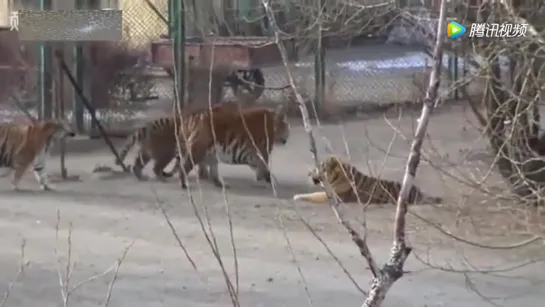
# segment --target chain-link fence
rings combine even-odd
[[[32,116],[37,116],[37,102],[41,91],[39,71],[39,43],[24,42],[20,42],[16,32],[11,31],[11,16],[10,12],[16,9],[22,8],[22,4],[16,1],[14,2],[1,3],[5,6],[0,8],[3,16],[0,20],[0,122],[27,122],[27,116],[23,110],[29,109]]]
[[[343,106],[364,105],[379,105],[410,102],[420,99],[427,85],[430,67],[432,60],[426,53],[418,49],[388,44],[384,42],[371,42],[363,46],[356,46],[343,49],[339,48],[326,50],[325,71],[325,102]],[[315,91],[314,60],[312,56],[302,57],[293,70],[298,80],[299,89],[312,98]],[[445,55],[443,61],[446,77],[442,80],[461,77],[463,69],[467,68],[461,60]],[[453,99],[459,99],[458,94],[452,90],[453,82],[444,81],[441,85],[441,90],[446,97]],[[280,84],[284,82],[277,71],[271,70],[267,75],[271,85]],[[476,93],[483,84],[472,83],[469,89],[469,93]],[[447,70],[454,73],[456,65],[459,76],[447,76]]]
[[[151,43],[168,34],[168,25],[166,19],[168,15],[167,0],[132,1],[120,0],[108,8],[122,9],[122,40],[118,42],[103,42],[83,43],[85,64],[84,70],[86,75],[89,89],[88,93],[101,121],[111,134],[124,134],[134,126],[139,124],[143,117],[147,117],[150,109],[161,99],[172,99],[172,89],[171,82],[164,71],[151,65]],[[89,115],[84,117],[85,127],[92,127]]]
[[[414,29],[409,29],[402,23],[390,23],[393,12],[389,7],[382,8],[383,1],[364,1],[366,5],[379,5],[376,10],[361,10],[361,5],[344,3],[343,9],[338,12],[332,6],[323,13],[324,42],[325,58],[323,65],[325,72],[325,86],[322,102],[341,106],[374,105],[389,105],[397,103],[414,102],[421,98],[427,83],[431,59],[421,48],[426,37],[419,37]],[[230,55],[225,53],[245,53],[236,47],[229,50],[222,45],[225,40],[236,45],[240,37],[246,37],[250,35],[269,36],[273,33],[262,7],[252,8],[240,5],[235,12],[224,10],[222,18],[215,27],[208,25],[205,32],[218,35],[215,52],[224,56],[215,55],[214,63],[233,63],[240,68],[256,68],[253,64],[248,67],[248,63],[256,63],[263,76],[264,92],[257,98],[257,103],[281,102],[286,100],[286,91],[280,90],[288,84],[284,64],[277,58],[269,56],[267,61],[259,61],[261,52],[255,49],[249,51],[245,62],[241,59],[242,55]],[[317,29],[308,26],[317,23],[317,11],[298,2],[288,7],[276,7],[275,18],[281,31],[288,34],[292,39],[288,42],[298,53],[289,67],[294,76],[298,89],[310,100],[316,99],[316,52]],[[455,80],[461,79],[468,68],[462,60],[446,55],[443,61],[446,79],[453,82],[443,82],[441,89],[445,98],[460,99],[460,93],[453,90]],[[430,21],[424,25],[430,33],[434,33],[437,27],[432,12],[434,5],[424,8],[420,5],[405,9],[408,13]],[[470,94],[479,92],[482,84],[473,82],[467,89]],[[225,99],[232,99],[236,95],[226,86]],[[421,46],[415,47],[407,47],[415,42]]]
[[[307,100],[314,101],[317,93],[315,76],[320,72],[316,69],[317,15],[321,16],[324,36],[322,43],[325,53],[323,64],[325,75],[322,103],[335,106],[369,106],[409,102],[420,99],[427,82],[430,58],[418,48],[403,47],[396,44],[412,35],[398,25],[390,26],[386,21],[390,19],[390,10],[360,10],[356,4],[345,3],[342,11],[338,12],[332,7],[323,12],[297,2],[287,6],[273,2],[274,15],[278,26],[287,37],[283,40],[288,52],[288,66],[294,77],[297,88]],[[282,103],[291,98],[286,70],[272,36],[274,31],[260,3],[241,1],[186,3],[184,19],[186,26],[185,46],[187,98],[194,103],[207,103],[210,97],[214,102],[224,99],[263,104]],[[144,117],[154,117],[172,112],[174,93],[172,76],[173,56],[168,24],[171,17],[167,0],[118,0],[111,8],[123,10],[123,39],[119,42],[80,43],[81,53],[68,63],[81,71],[79,80],[97,111],[98,118],[111,130],[130,130],[136,125],[140,125]],[[19,44],[11,48],[25,50],[24,61],[28,72],[17,87],[22,101],[33,101],[35,114],[42,107],[36,104],[43,82],[37,60],[37,52],[42,44]],[[461,77],[465,67],[454,58],[446,56],[443,65]],[[73,116],[70,108],[78,103],[68,103],[68,116],[76,117],[81,116],[87,132],[92,126],[87,110]],[[87,0],[75,0],[75,8],[100,8],[89,4]],[[481,84],[470,83],[469,93],[478,92]],[[448,91],[452,84],[443,81],[441,90]],[[449,98],[457,98],[454,91]],[[213,72],[208,71],[214,65]]]
[[[419,50],[382,43],[375,43],[362,47],[354,47],[343,49],[326,50],[325,73],[325,101],[343,106],[350,106],[364,104],[374,105],[400,103],[414,101],[422,97],[422,91],[426,86],[431,62],[431,58],[425,53]],[[279,103],[285,101],[286,97],[284,88],[288,83],[285,68],[280,62],[262,69],[265,89],[262,95],[257,99],[257,103]],[[315,65],[313,56],[303,56],[289,67],[294,77],[299,91],[309,99],[314,99],[315,87]],[[441,89],[448,98],[456,99],[456,92],[449,93],[453,84],[446,81],[441,84]],[[458,60],[453,57],[444,56],[443,64],[446,72]],[[225,99],[235,99],[234,92],[227,87],[225,93]],[[477,93],[481,84],[471,83],[469,92]],[[460,74],[465,65],[460,61],[457,66]],[[449,75],[443,80],[449,80]]]

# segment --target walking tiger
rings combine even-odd
[[[274,111],[260,107],[255,107],[248,109],[239,109],[238,104],[224,103],[207,110],[190,114],[186,114],[179,118],[160,119],[138,130],[127,140],[126,144],[133,144],[124,148],[121,153],[123,158],[136,142],[140,143],[140,150],[133,167],[133,171],[137,177],[142,178],[141,173],[142,169],[150,159],[155,159],[154,173],[160,180],[172,176],[175,172],[179,172],[182,188],[186,188],[186,175],[198,164],[198,178],[211,180],[218,187],[229,187],[219,179],[218,162],[230,164],[244,164],[250,166],[256,173],[256,179],[270,183],[271,177],[268,167],[269,157],[275,144],[286,145],[290,129],[285,108],[282,104]],[[174,125],[179,125],[179,138],[183,156],[176,155],[177,149],[176,137],[174,133]],[[171,172],[165,172],[163,168],[176,156],[176,164]]]
[[[1,177],[6,177],[13,173],[12,185],[14,190],[18,190],[20,180],[30,166],[34,161],[34,174],[42,190],[50,190],[54,188],[48,183],[46,169],[46,161],[54,140],[76,136],[68,124],[61,121],[52,120],[40,121],[30,124],[4,123],[0,124],[0,167],[6,167],[11,169]]]
[[[164,169],[172,160],[176,156],[177,146],[175,129],[180,126],[181,118],[174,116],[169,116],[156,119],[138,129],[128,136],[119,153],[120,162],[123,162],[130,151],[138,143],[138,152],[135,157],[132,169],[135,176],[140,180],[144,180],[147,178],[142,175],[142,170],[150,160],[154,161],[153,171],[157,179],[161,181],[173,176],[177,170],[176,165],[170,172],[165,172]],[[235,103],[223,103],[208,109],[196,111],[184,115],[187,117],[197,117],[204,113],[213,112],[219,115],[221,113],[238,112],[239,108]],[[116,164],[121,164],[116,160]],[[207,169],[202,169],[203,172]]]

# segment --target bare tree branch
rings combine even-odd
[[[302,116],[305,131],[309,139],[309,147],[316,169],[320,170],[316,144],[308,111],[303,98],[296,86],[291,72],[289,69],[287,53],[286,49],[283,44],[281,38],[280,31],[277,25],[273,10],[270,5],[269,0],[262,0],[267,16],[269,19],[271,27],[274,31],[275,42],[279,49],[289,82],[292,87],[294,95]],[[366,242],[365,237],[358,233],[350,223],[342,214],[339,210],[340,202],[327,182],[323,184],[331,207],[335,214],[337,219],[349,233],[353,241],[359,249],[360,253],[367,261],[374,277],[378,276],[378,267]]]
[[[379,276],[375,277],[372,283],[370,292],[362,306],[365,307],[377,307],[381,305],[385,298],[387,293],[394,283],[396,281],[403,276],[403,265],[413,249],[406,244],[405,227],[407,210],[407,200],[415,178],[420,159],[421,149],[427,129],[431,113],[437,102],[438,94],[440,83],[442,65],[443,49],[443,36],[445,20],[446,0],[441,0],[440,13],[438,25],[436,42],[434,50],[434,61],[426,94],[423,104],[422,110],[409,156],[407,162],[401,190],[397,202],[394,229],[394,240],[390,258],[383,267]]]

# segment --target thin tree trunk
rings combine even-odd
[[[400,194],[397,201],[397,205],[394,228],[394,239],[391,256],[379,273],[373,280],[369,294],[363,303],[361,307],[380,307],[389,290],[397,280],[403,276],[403,268],[405,262],[412,250],[406,243],[405,230],[407,207],[407,200],[415,178],[417,169],[420,161],[421,149],[431,114],[437,102],[441,75],[443,52],[443,43],[445,19],[445,4],[446,0],[441,0],[437,34],[433,57],[433,65],[428,86],[425,97],[421,114],[406,166],[403,182]]]

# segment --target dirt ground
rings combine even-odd
[[[198,189],[194,177],[191,192],[201,216],[208,215],[210,221],[200,225],[186,191],[181,191],[175,179],[166,183],[140,182],[122,174],[110,177],[91,173],[96,164],[113,165],[113,157],[103,145],[86,141],[72,141],[66,163],[69,175],[79,176],[81,181],[56,182],[57,192],[42,193],[30,173],[22,184],[27,191],[19,193],[11,192],[8,179],[2,179],[3,192],[0,219],[2,235],[0,290],[14,281],[5,306],[63,306],[59,279],[64,279],[68,258],[73,265],[69,288],[78,287],[69,298],[68,306],[99,306],[105,303],[113,271],[79,286],[82,282],[111,268],[127,247],[132,244],[119,270],[111,295],[110,306],[228,306],[230,302],[220,267],[200,227],[213,231],[226,270],[235,284],[234,259],[227,217],[227,208],[232,216],[234,242],[237,256],[239,297],[242,306],[359,306],[364,298],[335,260],[299,219],[305,218],[364,291],[369,287],[370,273],[365,262],[328,207],[290,201],[292,194],[314,190],[305,178],[311,162],[307,138],[299,122],[292,122],[292,138],[285,147],[276,148],[273,155],[272,169],[279,183],[278,198],[245,167],[220,166],[222,174],[231,187],[225,195],[206,182]],[[455,241],[410,215],[408,229],[409,242],[416,248],[405,267],[408,272],[389,292],[384,306],[489,306],[483,295],[499,306],[538,306],[545,298],[542,288],[544,265],[538,256],[543,254],[539,247],[513,250],[495,250],[476,248]],[[482,244],[507,245],[529,237],[494,225],[487,215],[473,218],[467,209],[488,206],[480,203],[485,197],[458,183],[451,177],[480,179],[478,172],[487,166],[483,162],[485,144],[468,122],[468,118],[460,107],[448,107],[433,115],[425,147],[431,163],[422,159],[416,182],[427,193],[445,197],[444,204],[436,206],[417,206],[410,210],[455,233]],[[344,155],[346,140],[353,162],[363,170],[400,181],[409,145],[399,135],[392,141],[395,128],[409,135],[414,119],[407,115],[398,120],[396,116],[371,118],[339,124],[323,125],[316,131],[321,153],[329,143],[333,151]],[[361,207],[350,205],[344,211],[346,215],[361,221],[366,216],[369,243],[377,262],[381,264],[388,258],[394,206],[370,206],[365,215]],[[159,207],[165,210],[196,267],[192,266],[177,243]],[[15,278],[20,263],[23,240],[26,266],[23,274]],[[51,173],[59,173],[59,156],[52,156],[49,168]],[[69,258],[67,240],[70,224],[72,228]],[[532,262],[515,270],[506,269],[528,262]],[[418,259],[444,268],[432,268]],[[496,186],[497,176],[486,181]],[[384,151],[389,149],[389,156],[385,159]]]

